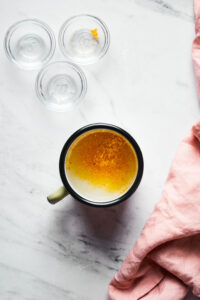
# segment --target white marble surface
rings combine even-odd
[[[15,21],[29,17],[36,17],[45,21],[57,32],[64,20],[77,13],[88,12],[98,16],[106,22],[111,32],[111,44],[109,52],[99,63],[83,68],[88,78],[88,94],[80,107],[72,112],[60,114],[47,111],[37,99],[34,90],[34,82],[37,72],[28,72],[19,70],[7,60],[2,47],[0,53],[0,182],[1,198],[0,221],[0,300],[107,300],[107,288],[109,282],[127,253],[132,247],[160,195],[172,158],[181,139],[199,117],[199,107],[196,93],[191,56],[191,47],[194,34],[193,0],[58,0],[33,0],[0,0],[0,39],[2,44],[6,29]],[[144,177],[138,191],[127,201],[121,205],[105,209],[87,207],[68,197],[62,203],[52,206],[46,202],[46,195],[60,185],[58,166],[59,154],[64,143],[71,133],[83,125],[97,121],[114,123],[128,130],[137,140],[143,151],[145,163]],[[63,57],[57,49],[54,60]],[[186,300],[197,299],[189,295]]]

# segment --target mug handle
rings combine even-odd
[[[50,202],[48,203],[55,204],[61,200],[66,196],[69,194],[65,187],[63,186],[61,187],[57,190],[49,195],[47,198],[47,200]]]

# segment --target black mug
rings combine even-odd
[[[65,144],[61,152],[59,164],[60,175],[63,183],[63,186],[58,189],[58,190],[51,194],[47,197],[48,201],[52,204],[54,204],[61,200],[69,194],[81,202],[92,206],[99,207],[105,207],[117,204],[123,201],[129,197],[135,192],[139,185],[142,178],[143,172],[143,168],[144,166],[142,153],[137,143],[134,139],[129,133],[117,126],[109,124],[99,123],[94,123],[96,124],[91,124],[81,128],[71,135]],[[117,133],[126,139],[131,145],[135,151],[137,159],[137,164],[138,166],[136,176],[133,183],[127,191],[122,195],[110,201],[104,201],[100,202],[98,201],[93,201],[82,196],[76,191],[69,182],[66,175],[65,164],[66,156],[70,147],[75,140],[79,137],[87,132],[94,131],[97,130],[108,130]]]

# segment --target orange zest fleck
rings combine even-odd
[[[96,28],[91,30],[92,37],[96,39],[97,40],[99,40],[98,31],[98,29]]]

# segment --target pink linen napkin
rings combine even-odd
[[[200,121],[192,129],[188,135],[181,143],[171,166],[163,191],[161,199],[156,206],[133,249],[128,255],[119,271],[112,280],[109,286],[109,300],[180,300],[184,298],[190,287],[195,295],[200,298]],[[196,20],[196,31],[197,35],[194,41],[192,52],[197,82],[198,93],[200,99],[200,0],[194,0]]]

